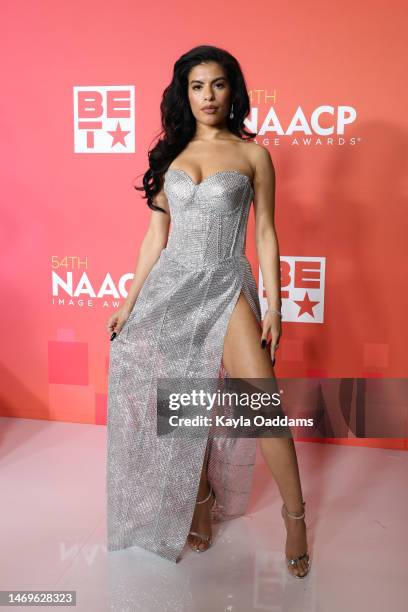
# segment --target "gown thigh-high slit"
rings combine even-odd
[[[256,438],[212,437],[209,428],[206,435],[193,438],[169,434],[157,436],[157,402],[156,391],[158,378],[200,378],[224,381],[230,377],[222,362],[225,336],[230,318],[242,292],[260,323],[261,311],[256,283],[244,251],[249,210],[254,194],[249,177],[235,170],[219,171],[197,184],[182,170],[170,169],[165,174],[164,189],[169,203],[171,224],[167,245],[147,276],[131,312],[121,331],[110,345],[107,422],[107,550],[111,551],[137,546],[175,562],[180,561],[191,524],[203,465],[207,466],[208,479],[217,497],[211,513],[214,523],[244,515],[249,500],[256,450]]]

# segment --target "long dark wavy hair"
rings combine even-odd
[[[199,63],[214,61],[221,65],[225,70],[231,89],[231,103],[234,109],[233,118],[227,115],[227,126],[230,131],[244,140],[248,140],[253,138],[258,134],[247,131],[244,124],[244,120],[250,111],[250,104],[245,81],[239,62],[226,50],[211,45],[201,45],[194,48],[182,55],[174,64],[172,81],[164,90],[160,106],[162,130],[159,134],[159,140],[153,148],[148,151],[149,168],[143,176],[143,186],[133,186],[136,190],[145,192],[144,198],[151,209],[167,213],[164,209],[153,203],[153,196],[160,191],[163,183],[163,176],[172,162],[184,149],[195,134],[196,126],[196,120],[191,110],[188,94],[188,76],[191,69]]]

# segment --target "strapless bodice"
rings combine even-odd
[[[247,223],[250,205],[254,195],[250,177],[236,170],[226,170],[217,172],[205,178],[199,183],[195,183],[189,174],[183,170],[169,168],[165,174],[164,190],[168,200],[171,217],[171,226],[167,245],[165,251],[169,257],[187,267],[198,267],[215,266],[231,258],[244,256]]]

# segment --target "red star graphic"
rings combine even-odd
[[[300,317],[303,313],[307,313],[314,317],[313,308],[315,305],[319,304],[319,301],[311,301],[308,295],[307,290],[303,299],[298,301],[296,300],[293,301],[299,306],[300,306],[300,309],[298,313],[298,317]]]
[[[130,133],[129,131],[123,131],[120,126],[120,124],[118,121],[115,131],[108,131],[108,132],[113,138],[113,140],[111,146],[112,147],[119,143],[123,144],[126,147],[125,139],[126,135]]]

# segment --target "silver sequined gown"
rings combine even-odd
[[[212,517],[215,522],[244,514],[250,493],[256,448],[256,438],[210,438],[189,439],[156,436],[156,378],[197,376],[224,379],[229,376],[222,364],[224,338],[232,311],[242,290],[260,323],[261,312],[256,283],[244,252],[248,214],[254,194],[249,177],[235,170],[219,171],[196,184],[187,173],[179,169],[169,169],[165,176],[164,189],[169,203],[171,224],[167,245],[148,275],[128,319],[119,334],[110,344],[107,427],[107,547],[110,551],[138,545],[176,563],[180,559],[191,524],[203,462],[208,460],[208,476],[217,498]]]

